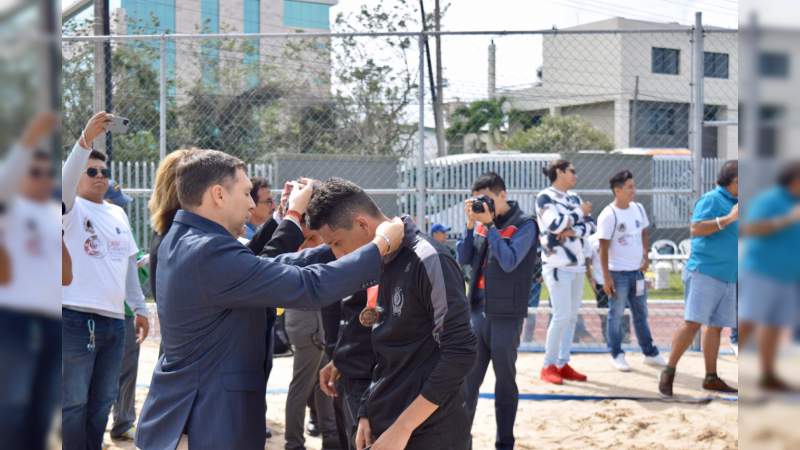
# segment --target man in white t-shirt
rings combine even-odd
[[[112,116],[100,112],[90,120],[63,167],[64,241],[72,257],[73,281],[62,292],[63,343],[62,356],[62,425],[64,449],[100,449],[111,406],[116,399],[124,346],[124,300],[128,300],[136,315],[135,323],[139,340],[143,339],[148,327],[147,310],[137,276],[136,256],[138,249],[123,209],[103,200],[108,189],[110,173],[106,165],[104,154],[91,150],[91,143],[106,130]]]
[[[630,367],[626,361],[621,347],[622,341],[622,318],[626,304],[630,307],[637,339],[645,356],[644,363],[661,367],[666,365],[654,344],[647,320],[647,296],[644,275],[649,263],[647,251],[649,238],[648,233],[649,221],[643,206],[633,201],[635,196],[635,184],[632,173],[626,169],[610,178],[610,184],[615,200],[605,208],[598,217],[597,237],[599,238],[601,267],[603,276],[603,288],[609,299],[608,330],[608,341],[613,366],[621,371],[630,371]]]
[[[8,252],[7,268],[10,276],[5,284],[0,283],[0,352],[3,356],[3,363],[0,367],[0,409],[3,419],[0,423],[0,447],[11,449],[44,449],[59,398],[61,334],[60,309],[61,288],[60,223],[58,205],[52,198],[55,174],[50,152],[36,150],[39,143],[50,134],[56,123],[56,116],[50,113],[41,113],[30,124],[19,143],[13,146],[0,168],[0,221],[0,241]]]

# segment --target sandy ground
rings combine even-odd
[[[734,449],[738,447],[738,403],[716,399],[708,405],[691,405],[670,403],[609,400],[597,401],[548,401],[520,400],[515,430],[518,449],[580,449],[584,448],[643,449]],[[611,368],[606,354],[575,354],[572,365],[589,375],[589,382],[555,386],[543,384],[537,377],[543,355],[539,353],[523,353],[519,356],[517,380],[521,394],[621,395],[656,396],[658,370],[643,364],[640,354],[628,353],[628,360],[634,370],[626,375]],[[282,449],[284,442],[282,438],[286,392],[291,376],[291,358],[277,358],[267,392],[268,408],[267,419],[275,436],[266,443],[266,449]],[[707,395],[699,388],[704,371],[701,354],[689,352],[681,363],[675,386],[676,394],[698,397]],[[492,399],[482,398],[479,402],[473,433],[476,449],[494,449],[495,420]],[[137,394],[137,410],[145,398],[157,354],[157,341],[150,339],[142,346]],[[731,383],[737,384],[737,360],[732,356],[721,356],[719,364],[719,374]],[[134,449],[131,442],[111,441],[107,433],[106,440],[110,449]],[[480,392],[493,393],[495,380],[490,369]],[[321,439],[308,437],[306,444],[309,449],[321,449]]]

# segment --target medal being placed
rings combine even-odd
[[[362,325],[366,327],[371,327],[376,324],[379,318],[379,314],[376,308],[371,308],[368,306],[363,309],[359,315],[359,320]]]
[[[365,307],[359,315],[359,322],[366,327],[371,327],[377,323],[380,317],[377,305],[378,301],[378,285],[367,288],[367,303]]]

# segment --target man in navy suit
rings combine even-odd
[[[265,357],[266,307],[319,308],[378,283],[382,269],[382,257],[400,247],[404,226],[398,219],[381,224],[373,240],[350,255],[335,261],[332,252],[324,246],[272,259],[258,257],[236,240],[254,206],[250,192],[251,184],[239,159],[217,151],[203,151],[188,157],[178,167],[177,190],[182,207],[159,248],[156,290],[164,353],[156,364],[149,392],[140,416],[135,445],[144,450],[175,449],[179,443],[194,450],[214,449],[263,450],[265,442]],[[290,199],[284,226],[298,226],[310,198],[312,188],[309,182],[303,189],[295,189]]]

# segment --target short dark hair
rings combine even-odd
[[[265,188],[270,189],[270,184],[265,178],[261,177],[251,177],[252,188],[250,194],[254,202],[258,203],[260,200],[258,196],[258,193],[261,188]]]
[[[506,190],[506,186],[503,179],[497,173],[489,171],[483,174],[475,181],[472,187],[473,192],[479,191],[487,188],[496,194]]]
[[[236,176],[237,170],[246,168],[244,164],[240,159],[216,150],[203,150],[186,156],[177,167],[177,191],[179,202],[183,208],[201,206],[203,195],[209,187],[219,184],[227,187]]]
[[[107,160],[107,156],[103,153],[100,152],[96,150],[92,150],[89,157],[90,161],[92,159],[101,161],[106,162]]]
[[[788,187],[791,183],[800,178],[800,161],[794,161],[790,162],[783,167],[778,176],[778,184],[784,187]]]
[[[719,171],[716,182],[718,186],[724,187],[728,187],[738,176],[738,160],[727,160],[722,166]]]
[[[318,230],[326,225],[332,229],[350,229],[352,225],[352,218],[355,213],[361,212],[377,218],[382,214],[380,210],[373,200],[366,192],[353,182],[339,178],[331,178],[315,188],[306,211],[306,220],[308,227],[312,230]]]
[[[612,193],[614,193],[614,190],[617,188],[623,187],[628,180],[634,178],[632,172],[626,169],[621,171],[617,173],[611,177],[609,182]]]
[[[571,164],[570,160],[558,159],[557,160],[551,161],[543,170],[544,175],[548,177],[549,181],[552,183],[556,181],[557,177],[557,170],[566,171]]]

